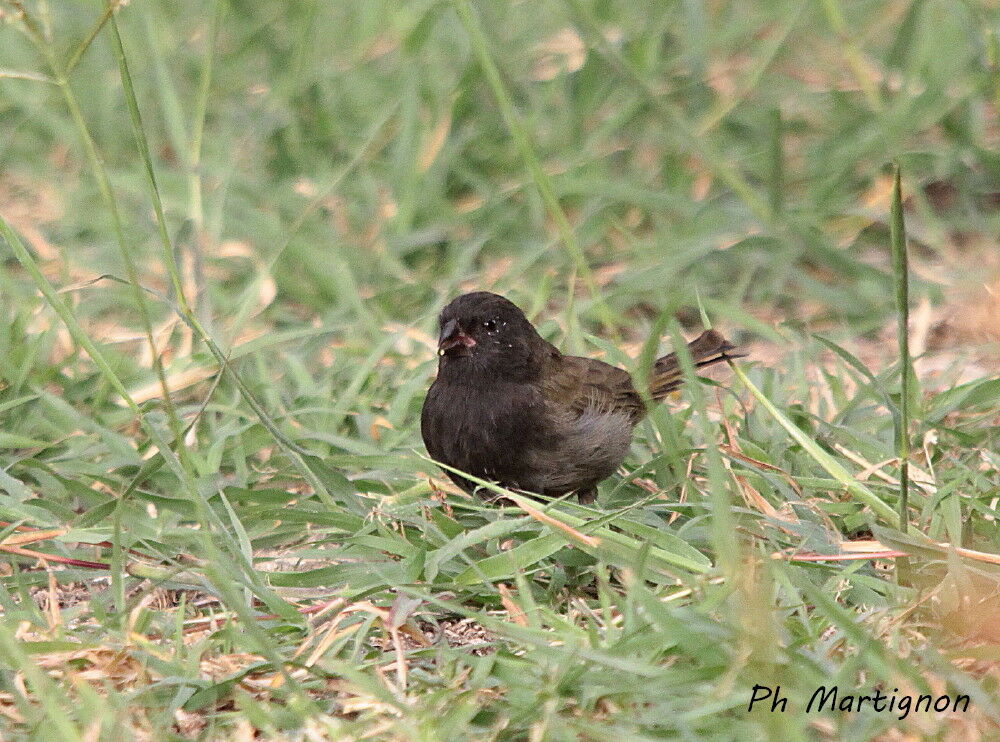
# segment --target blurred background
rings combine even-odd
[[[877,334],[892,313],[887,231],[890,162],[902,165],[918,299],[972,303],[948,317],[961,339],[997,332],[976,307],[974,282],[995,281],[1000,182],[996,104],[1000,91],[994,3],[917,1],[840,3],[833,2],[491,3],[475,9],[476,39],[448,3],[239,3],[197,6],[169,2],[141,3],[120,14],[121,30],[172,243],[184,264],[193,306],[229,342],[275,328],[320,323],[349,345],[364,341],[392,321],[423,329],[445,298],[468,286],[499,289],[535,312],[576,299],[583,323],[614,323],[641,338],[643,323],[665,309],[696,325],[698,301],[724,325],[779,342],[782,327],[817,329],[853,338]],[[124,271],[78,129],[39,49],[21,29],[16,5],[7,6],[2,50],[2,203],[6,217],[65,283]],[[157,231],[111,45],[102,34],[83,49],[97,18],[87,4],[64,3],[36,8],[37,23],[57,56],[77,62],[68,75],[83,120],[110,178],[126,239],[148,287],[165,291],[168,282],[157,245]],[[86,318],[127,323],[117,310],[130,302],[128,288],[86,291]],[[573,234],[569,245],[542,191],[556,199]],[[483,73],[482,54],[497,68],[495,82]]]
[[[36,2],[0,2],[0,214],[14,235],[0,241],[0,506],[5,522],[74,529],[53,553],[92,559],[107,540],[160,561],[207,549],[188,526],[218,533],[223,575],[207,572],[199,589],[232,608],[251,595],[272,601],[249,562],[281,573],[269,583],[300,588],[349,584],[364,597],[401,582],[450,580],[466,568],[456,547],[421,573],[426,553],[385,552],[394,535],[415,527],[430,544],[497,516],[475,512],[436,532],[405,507],[434,493],[416,428],[420,405],[435,368],[435,314],[457,292],[489,288],[514,300],[559,347],[634,368],[644,341],[675,317],[690,336],[710,321],[749,353],[750,375],[778,407],[886,498],[897,477],[890,399],[898,400],[898,353],[889,231],[894,162],[900,166],[911,270],[910,341],[921,387],[940,394],[915,403],[927,488],[915,493],[914,524],[936,538],[996,552],[996,405],[1000,364],[1000,6],[993,0],[888,0],[413,2]],[[732,614],[734,643],[728,658],[708,658],[716,620],[697,603],[656,626],[688,625],[698,679],[675,677],[643,701],[658,720],[694,707],[705,711],[684,729],[806,735],[810,720],[722,720],[701,703],[732,709],[747,702],[740,669],[753,642],[798,635],[763,603]],[[871,514],[842,491],[770,416],[743,408],[747,418],[727,432],[733,466],[768,465],[791,473],[823,513],[767,534],[769,548],[838,549],[840,536],[870,537]],[[665,491],[684,502],[709,428],[683,429],[689,417],[658,414],[640,433],[633,465],[648,462],[646,491],[609,481],[606,498]],[[720,548],[697,513],[721,517],[698,479],[690,511],[644,514],[646,525],[675,528],[694,556]],[[808,572],[825,589],[845,585],[849,608],[888,606],[902,593],[855,563],[857,574]],[[749,511],[786,514],[803,491],[760,466],[746,475]],[[138,578],[117,577],[91,599],[104,631],[137,602]],[[809,682],[858,669],[825,659],[793,666],[784,682],[808,697]],[[53,589],[43,570],[5,576],[11,593]],[[870,718],[824,727],[860,738],[886,730],[887,720]],[[79,571],[59,572],[64,609],[88,594]],[[488,585],[455,599],[510,610],[509,596]],[[49,621],[28,600],[4,603],[9,616],[41,628]],[[448,695],[399,736],[459,713]],[[819,642],[840,615],[823,603],[803,643]],[[273,660],[285,638],[224,640]],[[591,706],[583,718],[619,730],[613,710]],[[383,507],[399,522],[369,542],[349,536],[382,526]],[[573,582],[545,553],[530,568]],[[871,634],[897,650],[915,637],[889,641],[869,613]],[[578,731],[569,712],[555,727],[570,738]],[[79,713],[97,718],[108,709],[91,699]],[[712,414],[742,415],[729,396]],[[996,630],[960,622],[964,638]],[[865,657],[872,678],[892,661]],[[778,600],[786,606],[817,600],[806,593]],[[962,613],[954,590],[942,616]],[[484,534],[481,559],[501,548]],[[553,577],[540,601],[562,594]],[[961,505],[938,492],[970,492]],[[373,704],[360,719],[387,719]],[[328,570],[299,578],[302,564]],[[177,676],[197,674],[177,658]]]

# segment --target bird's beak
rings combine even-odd
[[[439,347],[438,351],[439,355],[443,355],[447,354],[455,349],[459,349],[460,354],[467,355],[470,353],[470,349],[476,345],[475,340],[463,331],[457,320],[451,318],[443,327],[439,339]]]

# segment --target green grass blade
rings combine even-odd
[[[610,327],[614,326],[613,318],[596,285],[592,271],[576,236],[556,195],[551,180],[542,167],[537,154],[531,144],[527,131],[516,110],[491,53],[479,21],[467,0],[452,0],[495,98],[508,129],[524,161],[530,176],[543,200],[578,273],[601,314],[601,319]]]
[[[709,419],[703,386],[698,380],[695,366],[677,321],[672,318],[669,324],[672,345],[679,362],[685,383],[685,388],[692,400],[693,407],[696,412],[707,461],[709,496],[711,516],[712,546],[726,576],[734,576],[741,558],[739,544],[734,526],[730,490],[721,455],[716,445],[716,428]]]
[[[867,487],[850,475],[844,467],[811,439],[782,412],[755,386],[738,366],[733,365],[734,372],[740,381],[761,405],[817,463],[839,482],[853,497],[870,508],[879,517],[891,523],[897,522],[897,512]]]
[[[912,363],[909,350],[909,272],[901,189],[901,173],[898,164],[894,169],[893,189],[891,207],[890,237],[897,317],[897,339],[899,350],[900,380],[900,394],[899,417],[896,433],[897,456],[900,462],[899,529],[905,533],[908,527],[910,432],[910,402],[914,384]]]

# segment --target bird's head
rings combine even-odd
[[[504,297],[488,292],[480,291],[461,295],[448,304],[441,312],[439,320],[439,370],[443,372],[467,375],[479,372],[492,372],[503,378],[524,380],[536,372],[548,346],[518,307]]]

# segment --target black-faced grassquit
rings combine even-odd
[[[556,497],[574,490],[583,504],[594,501],[597,484],[612,474],[628,452],[634,428],[647,412],[628,372],[596,359],[565,355],[541,337],[518,307],[500,295],[481,291],[461,295],[448,304],[440,314],[439,371],[427,395],[421,414],[421,433],[429,454],[437,461],[510,489]],[[687,346],[696,367],[708,366],[733,357],[733,346],[714,330],[706,331]],[[649,378],[649,398],[661,400],[683,382],[677,358],[672,352],[656,360]],[[477,487],[469,480],[448,471],[455,483],[471,494]]]

